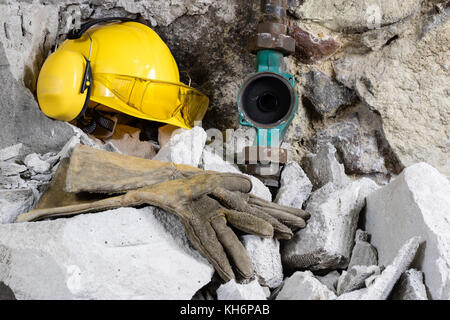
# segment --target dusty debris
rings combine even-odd
[[[413,261],[416,255],[418,249],[423,240],[419,237],[414,237],[406,242],[400,249],[395,258],[377,278],[373,282],[369,287],[343,294],[338,297],[339,300],[352,300],[356,299],[365,300],[387,300],[394,286],[401,276],[403,272],[405,272]]]

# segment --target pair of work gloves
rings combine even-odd
[[[264,200],[249,194],[252,188],[251,180],[243,175],[202,170],[194,167],[138,158],[100,150],[77,144],[70,158],[62,161],[49,187],[34,210],[19,216],[16,222],[23,222],[95,212],[124,207],[147,205],[158,207],[179,217],[192,244],[214,267],[221,278],[225,281],[237,278],[246,279],[253,277],[253,267],[244,247],[229,225],[247,233],[267,238],[290,239],[293,235],[293,230],[305,227],[309,214],[302,210],[278,205]]]

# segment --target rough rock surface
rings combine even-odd
[[[15,80],[9,69],[9,63],[4,51],[2,42],[0,45],[0,82],[3,86],[0,92],[0,149],[6,148],[21,143],[20,157],[33,152],[44,153],[61,149],[70,137],[75,134],[71,126],[63,122],[54,121],[48,118],[41,112],[37,103],[32,94],[22,85]],[[0,10],[1,14],[5,14],[4,10]]]
[[[450,129],[449,125],[450,113],[450,97],[448,85],[449,80],[450,40],[450,20],[449,16],[450,8],[440,14],[441,18],[435,18],[429,24],[424,18],[416,24],[408,26],[410,32],[389,43],[380,50],[363,55],[348,55],[335,63],[334,68],[338,80],[350,88],[354,89],[362,100],[381,115],[385,135],[389,142],[391,147],[404,167],[423,161],[429,163],[450,178],[450,163],[447,158],[450,151]],[[417,1],[401,1],[401,3],[410,4]],[[437,15],[431,12],[432,17]]]
[[[380,276],[376,278],[374,282],[369,287],[343,294],[337,298],[340,300],[387,300],[394,286],[402,275],[402,273],[406,271],[415,258],[419,245],[424,241],[419,237],[414,237],[406,242],[400,249],[397,255],[390,265],[384,270]]]
[[[247,284],[239,284],[234,281],[236,280],[232,280],[220,286],[217,291],[217,296],[218,300],[267,300],[265,291],[260,285],[257,280],[255,280]]]
[[[32,189],[6,190],[0,189],[0,224],[11,223],[15,221],[16,217],[20,214],[28,211],[32,208],[35,203],[35,195]]]
[[[424,163],[420,163],[407,168],[390,184],[368,196],[365,220],[366,229],[372,236],[372,244],[378,249],[379,264],[385,264],[392,260],[401,244],[412,236],[420,235],[426,240],[426,246],[419,251],[419,257],[415,262],[413,267],[423,271],[425,276],[425,282],[432,299],[450,299],[450,221],[448,217],[450,213],[450,182],[434,168]]]
[[[343,165],[338,162],[336,158],[336,149],[329,142],[320,146],[316,154],[310,154],[305,158],[303,167],[308,177],[312,183],[314,190],[320,189],[320,188],[329,183],[337,187],[345,186],[349,181],[349,180],[345,173],[345,169]]]
[[[0,225],[0,280],[13,291],[17,299],[190,299],[195,292],[210,281],[214,271],[211,265],[188,247],[180,245],[153,216],[154,207],[147,207],[142,209],[125,208],[94,214],[77,216],[73,218],[33,223]]]
[[[336,293],[337,284],[339,279],[340,275],[338,271],[333,271],[324,276],[316,276],[317,279],[329,289],[335,293]]]
[[[295,272],[292,276],[285,280],[283,287],[276,297],[276,300],[331,300],[337,298],[334,292],[328,289],[328,287],[323,284],[317,279],[314,276],[309,270],[304,272]]]
[[[294,24],[291,27],[289,31],[290,36],[294,38],[296,43],[295,56],[300,62],[310,64],[321,60],[330,56],[334,53],[340,48],[341,44],[333,38],[321,35],[319,36],[313,34],[305,30]]]
[[[322,25],[332,30],[350,33],[360,32],[395,23],[409,16],[419,9],[421,0],[381,0],[377,1],[367,0],[306,0],[301,2],[300,6],[291,8],[291,12],[303,20],[310,20]]]
[[[305,86],[303,94],[311,103],[314,108],[314,111],[323,116],[330,116],[334,114],[339,107],[349,105],[356,101],[356,96],[353,91],[344,86],[317,69],[314,69],[304,75]]]
[[[183,164],[197,167],[200,163],[207,136],[206,132],[200,127],[195,127],[190,130],[180,128],[176,130],[170,139],[159,151],[153,158],[153,160],[169,162],[173,162],[177,164]]]
[[[288,162],[284,167],[280,179],[280,188],[278,192],[276,197],[275,202],[281,205],[302,209],[303,204],[309,197],[311,193],[312,189],[312,184],[308,177],[297,162]]]
[[[337,294],[339,295],[356,290],[363,288],[365,285],[365,281],[370,277],[376,275],[380,275],[381,271],[379,266],[374,265],[368,266],[355,265],[347,270],[349,271],[344,271],[338,281],[337,286]]]
[[[423,273],[420,271],[415,269],[411,269],[403,273],[399,281],[394,288],[391,298],[394,300],[428,300],[426,289],[424,283]]]
[[[382,148],[379,147],[380,143],[377,138],[380,134],[376,129],[372,129],[367,125],[362,126],[362,122],[372,121],[366,118],[373,118],[367,113],[358,112],[328,127],[314,135],[308,142],[308,146],[314,151],[321,147],[323,144],[330,143],[335,147],[337,151],[336,155],[339,161],[344,164],[346,173],[366,174],[387,173]]]
[[[299,230],[292,239],[286,242],[282,252],[282,259],[286,266],[293,269],[298,268],[308,268],[312,270],[344,268],[348,265],[360,212],[364,206],[368,195],[380,187],[370,179],[364,178],[350,184],[342,189],[337,189],[330,183],[313,193],[308,202],[306,209],[311,215],[306,228]]]
[[[259,282],[262,286],[266,286],[273,289],[279,287],[283,280],[283,272],[280,251],[280,244],[278,240],[274,239],[266,239],[251,235],[245,235],[241,237],[244,246],[252,263]]]
[[[351,258],[347,269],[351,269],[354,265],[365,266],[378,265],[378,256],[376,248],[368,242],[369,237],[368,233],[361,230],[357,230],[355,237],[355,242],[354,246],[352,250]]]

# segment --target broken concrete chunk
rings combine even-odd
[[[0,176],[14,176],[26,171],[28,167],[21,165],[11,162],[0,161]]]
[[[380,275],[381,271],[379,266],[374,265],[370,266],[355,265],[347,270],[349,271],[344,271],[338,281],[337,286],[337,293],[338,295],[360,289],[365,287],[365,280],[374,275]]]
[[[23,145],[21,144],[23,143],[19,143],[5,148],[1,150],[0,151],[0,161],[4,161],[9,160],[18,156]]]
[[[365,266],[378,265],[377,249],[368,242],[369,236],[367,232],[361,230],[357,230],[355,238],[355,244],[353,248],[351,257],[348,268],[349,269],[356,265]]]
[[[9,190],[4,190],[0,189],[0,224],[11,223],[15,221],[17,216],[22,213],[29,211],[35,203],[35,196],[33,190],[29,189]]]
[[[330,183],[337,187],[345,186],[349,181],[348,177],[346,176],[344,166],[337,161],[336,156],[336,150],[332,144],[327,143],[319,146],[318,149],[317,154],[309,155],[306,157],[304,169],[308,177],[312,183],[315,190],[319,189],[326,184]]]
[[[338,271],[333,271],[324,276],[316,276],[317,279],[329,289],[335,293],[336,293],[336,291],[338,280],[340,276],[340,275]]]
[[[142,209],[124,208],[100,213],[80,215],[73,218],[31,223],[0,225],[0,280],[13,291],[17,299],[90,299],[189,299],[202,287],[210,281],[214,271],[211,265],[188,247],[182,246],[173,238],[153,216],[153,207],[147,207]]]
[[[341,189],[337,189],[330,183],[313,193],[308,202],[306,209],[311,215],[306,228],[299,230],[292,239],[286,242],[282,252],[282,259],[286,266],[293,269],[300,268],[307,268],[315,270],[345,268],[349,261],[359,215],[365,204],[366,197],[380,187],[370,179],[364,178],[354,182]]]
[[[169,162],[173,162],[179,164],[183,164],[198,167],[201,159],[207,136],[206,132],[200,127],[195,127],[190,130],[180,128],[176,130],[169,141],[164,145],[153,159],[154,160]]]
[[[419,245],[424,241],[419,237],[414,237],[406,242],[399,251],[397,255],[390,265],[384,270],[380,276],[376,278],[372,285],[367,288],[341,295],[338,299],[341,300],[355,299],[364,300],[387,300],[394,286],[402,275],[408,268],[415,258]]]
[[[336,295],[317,279],[314,276],[309,270],[304,272],[295,272],[292,276],[285,280],[283,287],[276,297],[276,300],[331,300],[336,298]]]
[[[171,138],[173,133],[178,129],[180,128],[169,124],[168,124],[158,128],[158,142],[160,146],[161,147],[162,147],[168,143]]]
[[[295,56],[300,62],[308,64],[312,64],[318,61],[330,56],[336,52],[341,46],[339,42],[334,39],[330,37],[320,37],[313,34],[293,24],[290,29],[290,35],[296,40]]]
[[[64,144],[74,133],[70,126],[66,122],[52,120],[47,117],[41,112],[37,103],[31,92],[17,81],[13,76],[10,71],[8,58],[6,56],[2,40],[0,43],[0,81],[3,85],[0,95],[0,149],[3,149],[19,142],[23,145],[19,150],[19,156],[23,156],[32,152],[43,153],[53,150],[58,150],[62,148]],[[9,11],[1,9],[3,14]],[[21,25],[19,19],[17,26]],[[28,57],[27,60],[34,60]]]
[[[304,85],[304,95],[310,101],[316,112],[323,116],[331,116],[342,106],[348,106],[355,102],[357,98],[354,92],[336,81],[320,71],[314,68],[309,72],[303,75],[305,84]]]
[[[365,219],[365,228],[372,236],[371,242],[378,250],[379,263],[385,265],[392,260],[402,243],[413,236],[420,235],[425,239],[426,245],[420,252],[421,258],[412,266],[424,272],[425,284],[428,289],[432,299],[450,299],[450,268],[449,264],[450,258],[450,182],[434,168],[426,163],[419,163],[407,168],[394,180],[389,184],[368,197]]]
[[[0,188],[7,189],[21,189],[26,188],[28,187],[27,182],[17,175],[13,176],[2,176],[0,180]]]
[[[393,289],[392,300],[428,300],[422,272],[414,269],[410,269],[403,273],[399,281]]]
[[[24,160],[24,163],[28,168],[36,173],[44,173],[49,172],[51,166],[48,162],[41,160],[41,158],[35,153],[26,156]]]
[[[218,300],[267,300],[265,291],[260,285],[257,280],[255,280],[247,284],[239,284],[234,281],[236,280],[232,280],[220,286],[217,291],[217,296]]]
[[[244,235],[241,239],[252,263],[259,282],[262,286],[266,286],[273,289],[279,286],[283,280],[283,272],[280,251],[280,244],[278,240],[274,239],[266,239],[251,235]]]
[[[302,209],[303,203],[308,199],[312,189],[312,183],[297,162],[288,162],[285,166],[281,174],[280,182],[281,186],[276,197],[275,202],[281,205]]]

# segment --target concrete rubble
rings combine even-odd
[[[316,154],[310,154],[306,156],[305,161],[304,169],[308,177],[312,182],[314,190],[320,189],[320,188],[329,183],[335,186],[340,187],[346,185],[349,181],[349,180],[345,173],[345,169],[343,165],[336,160],[336,149],[332,144],[328,143],[320,146]]]
[[[240,284],[235,281],[236,280],[232,280],[220,286],[217,291],[217,299],[220,300],[267,300],[265,291],[260,285],[257,280],[253,280],[253,281],[247,284]]]
[[[372,192],[379,188],[377,184],[370,179],[364,178],[354,182],[341,189],[338,189],[330,182],[312,194],[307,204],[306,209],[311,215],[306,228],[299,230],[292,239],[286,242],[282,252],[282,259],[288,268],[307,268],[313,270],[345,268],[349,262],[359,215],[365,204],[366,197]]]
[[[357,290],[362,288],[366,285],[366,281],[369,277],[380,275],[381,271],[379,266],[374,265],[370,266],[356,265],[348,269],[348,271],[344,271],[340,277],[337,284],[337,294],[340,295],[349,292]]]
[[[338,297],[338,300],[387,300],[393,288],[404,272],[409,268],[415,257],[420,244],[424,241],[419,237],[414,237],[409,240],[402,246],[393,260],[380,275],[373,282],[369,287],[343,294]]]
[[[280,181],[280,188],[278,192],[276,197],[275,202],[281,205],[302,209],[303,204],[309,197],[311,193],[312,189],[312,183],[297,162],[290,162],[285,165],[281,174]]]
[[[90,215],[82,215],[69,219],[29,223],[0,225],[0,281],[10,288],[17,299],[190,299],[196,291],[209,282],[213,274],[213,267],[189,247],[181,246],[164,228],[153,215],[154,208],[148,207],[141,209],[123,208]]]
[[[274,239],[265,239],[252,235],[246,235],[241,238],[244,246],[247,251],[255,270],[259,282],[262,286],[266,286],[272,289],[280,286],[284,276],[282,267],[280,251],[280,244],[278,240]]]
[[[378,256],[376,248],[368,242],[369,238],[369,234],[359,229],[357,229],[355,237],[355,242],[354,246],[352,250],[351,258],[349,263],[348,268],[349,269],[356,265],[363,266],[367,266],[378,265]]]
[[[173,134],[170,139],[159,151],[152,159],[155,160],[175,163],[189,165],[197,167],[200,163],[207,136],[206,132],[200,127],[195,127],[191,130],[183,129],[177,129]]]
[[[336,293],[337,287],[338,282],[340,275],[338,271],[333,271],[323,276],[316,276],[317,279],[329,289],[335,293]]]
[[[403,273],[399,281],[393,290],[392,297],[393,300],[428,300],[426,289],[424,284],[424,280],[423,273],[420,271],[415,269],[411,269]]]
[[[309,270],[304,272],[295,272],[292,276],[285,280],[283,287],[276,297],[276,300],[332,300],[336,298],[335,293],[329,289],[317,279],[314,276]]]
[[[379,264],[387,264],[395,255],[402,242],[413,236],[419,235],[425,239],[426,247],[421,250],[419,254],[421,258],[417,260],[413,266],[424,273],[425,283],[433,299],[450,299],[450,268],[449,264],[450,258],[450,221],[448,217],[450,210],[450,184],[448,180],[429,164],[419,163],[407,168],[391,183],[375,192],[368,197],[365,218],[365,228],[372,236],[371,242],[378,249]]]

